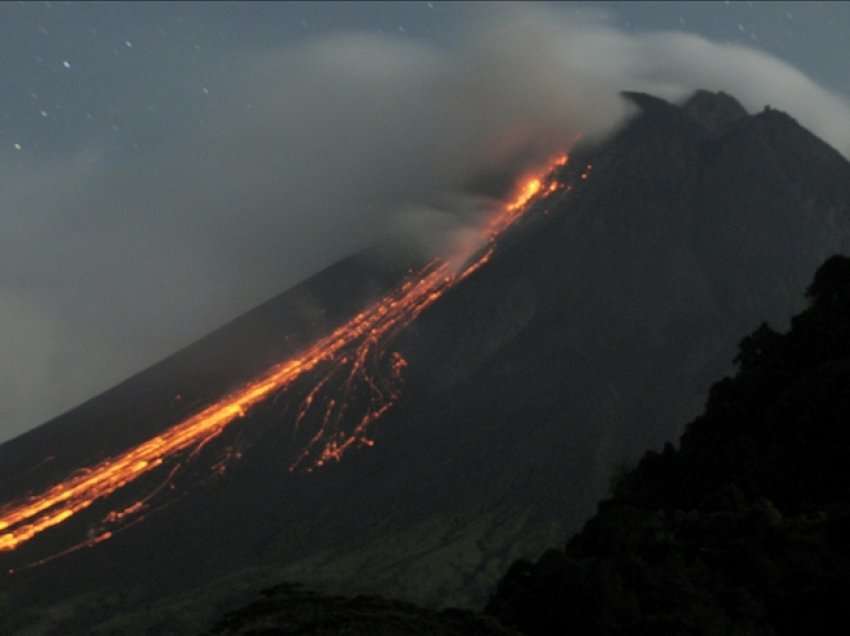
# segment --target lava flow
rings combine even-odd
[[[540,174],[525,181],[514,199],[502,207],[481,231],[481,244],[456,259],[433,259],[385,296],[295,356],[279,364],[251,382],[150,439],[122,453],[79,471],[43,492],[0,507],[0,552],[14,550],[48,529],[60,525],[87,508],[166,464],[170,464],[166,484],[183,463],[197,454],[245,412],[270,397],[292,388],[296,380],[310,373],[307,394],[302,398],[293,425],[297,434],[309,414],[315,429],[306,432],[304,447],[290,464],[290,470],[311,471],[341,457],[350,447],[374,445],[369,427],[398,402],[401,394],[402,373],[408,362],[399,353],[387,351],[395,336],[444,295],[446,291],[489,262],[495,248],[495,240],[537,201],[564,187],[555,179],[555,172],[568,161],[564,154],[551,162]],[[141,514],[161,487],[146,498],[108,513],[101,523],[79,547],[95,545],[114,535],[107,527],[120,525]],[[299,394],[294,390],[289,399],[298,401]],[[215,470],[223,470],[224,463],[218,463]]]

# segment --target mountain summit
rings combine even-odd
[[[728,129],[732,124],[747,117],[747,112],[735,98],[723,92],[714,93],[703,90],[697,90],[682,106],[682,110],[689,116],[714,133],[721,133]]]
[[[799,294],[819,262],[850,247],[850,163],[784,113],[769,110],[750,116],[729,96],[700,91],[681,106],[631,92],[637,113],[617,134],[601,143],[577,147],[557,178],[576,187],[540,200],[528,218],[508,231],[487,263],[449,290],[392,341],[406,365],[398,403],[376,422],[374,448],[360,448],[312,473],[292,472],[294,408],[282,393],[254,408],[205,450],[233,457],[220,472],[204,456],[182,468],[165,508],[152,504],[142,522],[93,546],[27,569],[96,529],[103,515],[123,512],[160,485],[159,477],[96,504],[0,559],[1,569],[17,571],[3,582],[12,608],[0,626],[40,625],[60,633],[102,628],[125,629],[114,617],[174,631],[196,631],[212,608],[241,604],[252,588],[281,580],[300,581],[333,593],[378,593],[432,605],[481,606],[500,575],[519,557],[534,557],[582,524],[606,490],[615,466],[672,437],[701,409],[710,382],[729,371],[739,336],[766,319],[780,326],[802,305]],[[0,503],[43,490],[74,471],[121,453],[306,347],[403,279],[407,263],[387,265],[370,252],[341,262],[102,395],[0,447]]]

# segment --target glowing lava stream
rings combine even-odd
[[[560,155],[539,175],[526,180],[514,200],[506,204],[484,228],[482,238],[485,247],[468,250],[459,268],[443,258],[432,260],[398,287],[291,359],[275,366],[258,378],[158,435],[116,456],[74,474],[42,493],[0,507],[0,552],[13,550],[50,528],[59,525],[90,506],[187,451],[194,455],[249,409],[290,385],[306,373],[315,370],[323,372],[302,402],[294,424],[296,431],[309,411],[322,405],[320,424],[290,468],[308,471],[340,458],[352,445],[371,446],[375,443],[368,437],[369,427],[399,400],[401,374],[407,363],[398,352],[386,357],[386,348],[396,334],[411,323],[448,290],[487,263],[492,256],[495,240],[536,202],[563,186],[555,180],[554,171],[567,162],[567,155]],[[356,381],[369,394],[368,405],[349,432],[339,428]],[[140,513],[146,508],[149,497],[120,510],[110,512],[102,523],[111,524]],[[320,404],[315,404],[333,377],[342,381],[340,393]],[[390,359],[389,379],[379,380],[373,372],[383,359]],[[94,545],[112,537],[112,532],[102,530],[80,546]]]

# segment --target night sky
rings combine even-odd
[[[428,165],[410,162],[397,169],[395,158],[433,147],[432,164],[447,151],[428,134],[413,132],[406,146],[396,141],[419,122],[396,114],[416,111],[419,103],[381,88],[405,82],[410,73],[382,58],[361,85],[374,81],[378,90],[363,92],[355,71],[338,84],[317,82],[310,66],[324,54],[309,43],[341,33],[359,32],[386,42],[427,79],[477,24],[505,7],[434,2],[374,3],[19,3],[0,3],[0,383],[0,441],[35,426],[152,363],[372,239],[391,213],[392,201],[418,202],[434,191],[457,190],[461,186],[440,172],[421,178]],[[792,65],[842,103],[850,94],[850,3],[807,2],[601,3],[564,4],[543,10],[589,29],[612,29],[624,37],[658,31],[692,32],[720,45],[743,45]],[[387,111],[378,123],[368,118],[369,133],[395,139],[392,145],[359,137],[357,117],[334,129],[334,101],[356,114],[371,94]],[[443,112],[463,97],[462,83],[456,80],[437,103]],[[278,57],[275,52],[305,45],[307,53]],[[587,52],[604,70],[604,48]],[[344,51],[375,51],[359,40]],[[469,166],[472,154],[445,165]],[[418,83],[403,84],[415,94]],[[361,165],[377,166],[373,175]]]

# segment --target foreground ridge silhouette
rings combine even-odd
[[[570,633],[607,635],[624,634],[829,634],[846,621],[845,594],[850,587],[850,346],[850,258],[835,255],[819,268],[807,293],[810,306],[793,319],[790,331],[781,335],[765,323],[740,342],[737,375],[714,384],[704,412],[689,425],[678,448],[668,443],[661,452],[649,451],[634,469],[620,474],[612,484],[612,496],[600,503],[598,512],[564,548],[550,550],[536,562],[515,562],[489,603],[486,611],[528,635]]]

